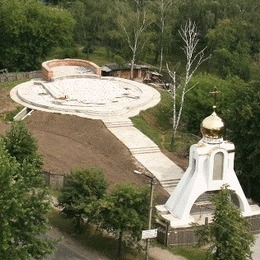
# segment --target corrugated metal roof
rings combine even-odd
[[[107,72],[111,72],[113,70],[111,69],[110,68],[106,66],[102,66],[101,69],[102,71]]]
[[[131,68],[131,64],[130,63],[122,65],[121,65],[114,63],[110,63],[112,64],[107,64],[101,67],[101,70],[105,72],[109,72],[113,71],[118,70],[130,69]],[[151,66],[147,65],[141,65],[135,64],[134,67],[134,69],[147,69]]]

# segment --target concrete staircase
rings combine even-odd
[[[103,120],[103,122],[106,126],[108,128],[126,127],[133,127],[133,124],[131,120],[127,119],[123,119],[119,120]]]
[[[149,147],[141,147],[131,148],[130,151],[133,155],[140,154],[154,153],[158,153],[161,152],[159,148],[157,147],[159,146],[153,146]]]
[[[141,132],[135,128],[131,120],[127,118],[113,118],[112,120],[108,119],[104,120],[103,121],[106,126],[118,139],[124,143],[131,153],[151,174],[155,176],[164,189],[170,194],[173,192],[183,174],[183,170],[176,165],[176,164],[163,154],[157,145]]]
[[[160,182],[162,186],[163,187],[168,189],[171,188],[175,188],[179,182],[181,180],[179,179],[169,179],[167,180],[163,180]]]

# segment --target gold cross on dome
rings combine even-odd
[[[215,111],[217,99],[217,95],[221,94],[220,93],[220,91],[218,91],[216,85],[214,88],[214,91],[211,91],[210,94],[212,94],[214,97],[214,101],[213,108]]]

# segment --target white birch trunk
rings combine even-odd
[[[133,79],[134,75],[134,67],[138,50],[142,48],[139,43],[142,34],[145,30],[149,24],[146,19],[146,12],[144,11],[137,10],[137,20],[136,24],[137,24],[135,28],[129,28],[127,25],[127,20],[124,20],[126,21],[120,23],[121,28],[122,28],[127,40],[128,45],[132,52],[131,66],[130,71],[130,79]]]
[[[159,68],[159,72],[161,72],[163,63],[164,53],[164,44],[166,23],[167,18],[169,14],[169,11],[172,5],[172,0],[159,0],[158,6],[160,14],[160,21],[158,27],[159,25],[160,31],[160,55]]]
[[[211,57],[209,56],[204,59],[204,53],[206,48],[205,48],[198,52],[196,52],[196,48],[199,41],[197,31],[196,24],[189,21],[185,25],[179,32],[180,35],[184,42],[183,50],[185,54],[186,58],[186,68],[184,82],[179,84],[178,88],[181,92],[181,98],[179,106],[179,110],[177,112],[176,97],[176,92],[177,88],[176,83],[176,71],[170,71],[169,67],[167,66],[168,73],[172,80],[173,84],[173,89],[171,93],[173,100],[173,123],[172,121],[173,129],[173,133],[171,147],[174,144],[179,126],[185,102],[185,97],[186,93],[196,86],[196,84],[188,88],[188,85],[193,75],[199,66],[205,61]]]

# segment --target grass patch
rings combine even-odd
[[[146,116],[150,116],[148,115],[150,114],[145,111],[142,111],[139,115],[132,118],[131,119],[134,125],[134,126],[151,139],[160,147],[162,146],[161,135],[157,128],[156,128],[150,124],[145,120]]]
[[[91,228],[86,228],[82,229],[80,233],[75,231],[74,225],[72,221],[72,220],[66,218],[59,212],[55,210],[52,210],[49,214],[49,218],[50,224],[57,228],[62,232],[65,233],[78,242],[83,246],[87,248],[93,249],[104,254],[105,255],[110,257],[112,258],[117,256],[112,252],[111,248],[116,248],[116,242],[114,239],[107,237],[102,236],[99,232],[89,229]]]
[[[110,58],[109,53],[107,49],[103,47],[96,47],[94,51],[90,53],[85,53],[82,46],[76,46],[78,47],[66,48],[61,48],[59,47],[53,50],[49,56],[44,60],[59,59],[72,58],[81,59],[85,59],[92,62],[100,66],[106,65],[104,64],[115,62],[113,58],[113,57],[112,53]]]
[[[170,251],[175,254],[180,255],[187,258],[189,260],[208,260],[213,258],[209,258],[209,256],[207,252],[205,250],[197,248],[198,247],[180,247],[176,248],[171,248]]]
[[[17,85],[27,81],[29,80],[22,79],[24,80],[19,80],[15,81],[5,82],[1,83],[1,87],[2,86],[8,90],[10,90]]]
[[[90,54],[88,54],[87,59],[91,61],[100,66],[102,66],[106,64],[113,63],[117,62],[113,54],[109,52],[110,51],[103,47],[96,47],[94,51]]]
[[[184,257],[188,259],[189,260],[211,260],[211,259],[207,251],[205,251],[205,250],[195,246],[185,247],[167,247],[155,241],[153,243],[154,245],[163,249],[167,250],[175,255],[179,255]]]
[[[161,102],[154,107],[141,112],[140,114],[136,116],[131,118],[132,121],[135,127],[137,128],[155,142],[161,149],[165,149],[166,145],[171,137],[171,130],[172,132],[170,120],[171,116],[172,104],[170,95],[165,91],[159,89],[161,96]]]
[[[7,112],[6,113],[1,115],[2,120],[5,122],[12,122],[14,120],[14,116],[15,116],[21,111],[23,107],[21,106],[17,106],[15,110]]]
[[[178,154],[182,156],[187,157],[189,153],[189,149],[191,145],[198,142],[200,138],[196,136],[190,134],[190,133],[178,131],[177,133],[177,137],[175,141],[175,150]],[[170,142],[168,145],[168,149],[170,152]]]

